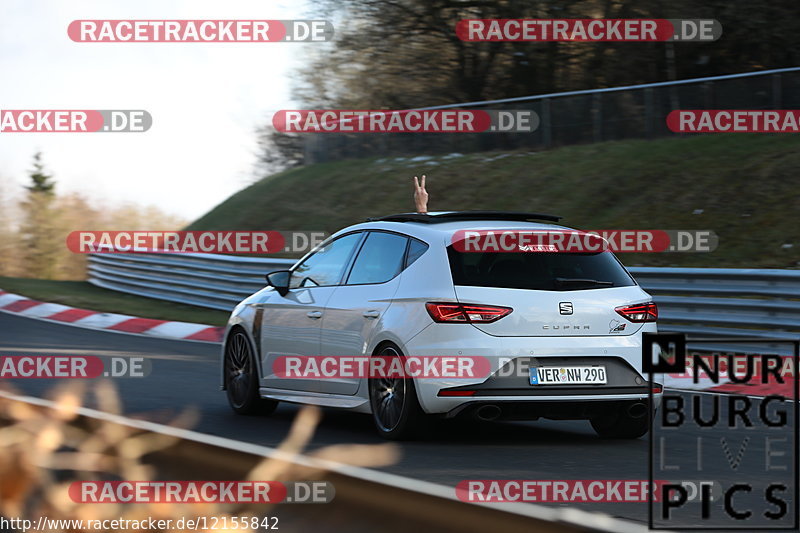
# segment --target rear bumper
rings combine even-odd
[[[605,416],[616,411],[627,413],[636,418],[640,418],[646,415],[649,410],[647,397],[622,400],[596,399],[585,401],[538,401],[534,402],[509,400],[495,401],[484,399],[466,402],[446,413],[444,418],[472,418],[480,420],[536,420],[540,418],[556,420],[582,420]],[[660,398],[654,399],[657,407]],[[482,409],[488,407],[493,409]]]
[[[435,356],[452,355],[485,357],[489,363],[489,375],[478,378],[415,379],[420,404],[425,412],[450,415],[463,405],[477,402],[518,404],[548,402],[583,404],[601,401],[642,401],[648,398],[650,386],[641,370],[642,360],[641,332],[656,331],[655,324],[646,324],[636,334],[625,336],[598,336],[496,337],[464,324],[432,324],[409,341],[404,346],[405,354]],[[607,385],[533,386],[529,384],[527,369],[532,366],[604,364],[609,372]],[[439,396],[439,392],[444,389],[475,391],[471,396]],[[664,384],[658,377],[656,383]]]

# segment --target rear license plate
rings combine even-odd
[[[607,376],[605,366],[575,366],[573,367],[538,367],[530,368],[530,385],[566,385],[589,384],[607,384]]]

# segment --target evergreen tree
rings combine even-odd
[[[53,176],[46,173],[44,166],[42,162],[41,152],[37,152],[34,156],[33,170],[29,174],[32,184],[26,187],[30,192],[39,192],[47,194],[51,196],[54,195],[55,182],[53,180]]]
[[[62,244],[59,240],[58,210],[54,207],[55,193],[55,182],[52,175],[47,173],[42,160],[41,153],[35,153],[33,167],[29,174],[31,184],[27,186],[27,197],[21,204],[23,221],[20,227],[23,263],[26,276],[42,279],[53,279],[56,275],[56,267]]]

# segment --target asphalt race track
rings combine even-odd
[[[164,423],[183,411],[195,411],[199,418],[193,429],[205,433],[270,446],[276,446],[285,435],[297,410],[295,406],[283,404],[270,417],[240,417],[230,411],[224,393],[219,390],[218,363],[219,346],[214,344],[168,340],[78,328],[0,313],[0,355],[80,355],[144,357],[152,362],[152,372],[148,377],[115,380],[123,400],[125,414]],[[587,422],[478,423],[470,420],[438,423],[425,440],[401,444],[402,460],[384,470],[397,474],[454,487],[459,481],[467,479],[633,479],[646,480],[648,476],[648,441],[647,437],[634,441],[608,441],[599,439]],[[313,447],[335,444],[384,442],[375,434],[370,418],[365,415],[326,410],[313,442]],[[759,428],[745,434],[752,438],[742,461],[735,470],[722,462],[706,461],[703,478],[721,481],[724,485],[745,480],[766,479],[764,440],[767,430]],[[569,505],[639,521],[647,521],[647,503],[551,504]],[[0,381],[0,388],[46,398],[55,381],[13,379]],[[685,429],[678,444],[670,440],[676,458],[693,452],[695,439],[691,429]],[[728,439],[734,454],[739,450],[740,441]],[[790,512],[779,525],[790,526],[792,517]],[[791,439],[791,429],[782,428],[782,435]],[[775,507],[753,508],[757,514]],[[786,499],[791,510],[793,504],[791,496]],[[712,395],[703,395],[704,401],[710,401]]]

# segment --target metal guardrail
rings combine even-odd
[[[90,254],[88,270],[89,282],[97,286],[109,289],[152,298],[227,311],[232,310],[238,302],[265,286],[264,275],[271,271],[290,268],[296,261],[291,259],[259,258],[194,253],[174,254],[140,253],[108,254]]]
[[[646,291],[653,295],[660,312],[659,329],[666,331],[678,331],[706,338],[723,337],[797,339],[800,335],[800,271],[771,269],[669,268],[638,267],[628,269]],[[264,274],[273,270],[289,268],[295,261],[290,259],[238,257],[206,254],[138,254],[92,254],[89,259],[89,282],[97,286],[147,297],[229,311],[243,298],[264,287]],[[768,347],[772,352],[788,354],[788,346],[772,345]],[[712,347],[717,350],[743,350],[745,345]],[[750,348],[764,350],[764,345]]]
[[[640,523],[619,519],[603,513],[516,502],[477,504],[460,501],[452,487],[283,451],[277,449],[103,412],[79,406],[73,424],[86,429],[97,428],[99,424],[155,434],[175,439],[170,446],[148,454],[143,462],[157,469],[159,479],[198,480],[213,479],[235,481],[246,479],[249,472],[266,458],[284,462],[301,471],[305,469],[317,472],[314,476],[331,482],[336,490],[332,502],[321,504],[278,504],[265,512],[280,517],[280,530],[297,531],[313,530],[320,532],[346,531],[358,533],[378,530],[388,533],[412,531],[458,531],[466,533],[502,530],[510,533],[535,531],[543,533],[647,533],[647,527]],[[23,397],[0,391],[0,402],[24,403],[29,409],[59,409],[53,401],[28,396]]]
[[[653,295],[659,307],[659,330],[681,332],[704,338],[726,337],[741,338],[767,338],[793,340],[800,338],[800,271],[775,269],[675,268],[640,267],[628,269],[646,291]],[[751,345],[746,343],[704,345],[708,350],[767,352],[791,355],[791,346],[781,344]]]

